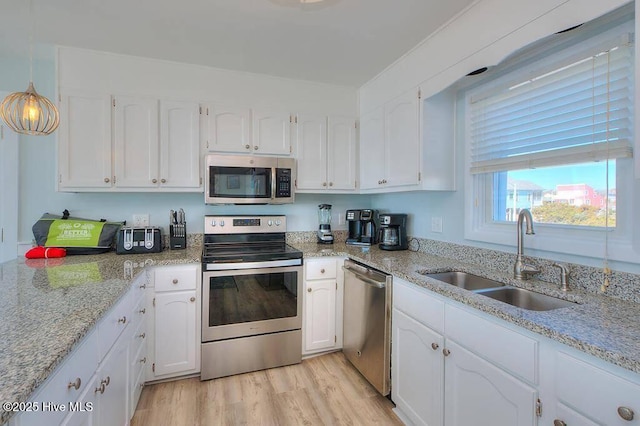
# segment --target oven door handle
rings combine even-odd
[[[285,259],[283,260],[265,261],[257,262],[225,263],[206,263],[203,268],[207,271],[241,270],[248,269],[275,268],[274,267],[302,266],[302,259]]]

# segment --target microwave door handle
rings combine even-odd
[[[276,181],[277,171],[277,167],[272,167],[271,170],[272,177],[271,182],[271,200],[275,202],[276,194]]]

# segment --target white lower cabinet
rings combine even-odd
[[[524,357],[524,361],[512,362],[509,350],[495,350],[494,346],[510,344],[520,344],[519,335],[511,330],[495,325],[488,319],[469,314],[460,307],[452,307],[444,300],[394,277],[394,305],[392,321],[392,399],[401,418],[416,425],[440,426],[492,425],[519,426],[537,424],[536,407],[538,393],[534,385],[519,378],[529,376],[532,369],[536,371],[536,357]],[[462,331],[465,325],[473,329],[473,334]],[[522,352],[528,354],[532,346],[525,346]],[[452,341],[452,334],[461,340]]]
[[[156,268],[154,271],[153,290],[149,295],[152,299],[151,306],[152,312],[148,319],[148,329],[152,331],[148,343],[147,369],[146,380],[150,381],[200,373],[200,322],[201,309],[200,304],[200,272],[199,265],[179,265]]]
[[[341,269],[344,259],[333,257],[322,258],[305,260],[305,276],[303,290],[303,355],[313,354],[340,349],[342,345],[342,315],[344,278]]]
[[[537,395],[537,391],[498,367],[469,351],[449,339],[446,343],[445,379],[445,426],[491,425],[516,426],[532,425],[536,424],[536,417],[535,410]]]
[[[444,346],[444,339],[442,335],[436,332],[394,308],[392,326],[392,399],[395,403],[398,410],[411,420],[414,424],[427,425],[443,425],[444,393],[444,359],[441,351]]]
[[[139,395],[132,399],[132,388],[130,357],[133,350],[141,345],[134,346],[132,333],[140,330],[141,319],[145,301],[144,293],[146,288],[147,277],[144,271],[135,281],[128,292],[106,314],[39,389],[34,394],[29,403],[38,404],[38,411],[22,413],[11,419],[11,426],[52,425],[79,426],[126,426],[135,411]]]

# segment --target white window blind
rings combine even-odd
[[[550,64],[547,71],[532,77],[493,88],[469,97],[469,118],[471,169],[472,174],[580,163],[632,156],[633,112],[633,75],[634,71],[632,37],[628,35],[615,41],[606,48],[593,50],[567,63]]]

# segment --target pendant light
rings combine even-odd
[[[29,38],[30,72],[30,80],[28,88],[23,92],[17,92],[10,94],[4,99],[0,105],[0,116],[7,126],[18,133],[38,136],[50,134],[56,130],[59,124],[59,112],[53,103],[45,97],[38,94],[35,89],[33,83],[33,34],[35,25],[32,0],[29,0],[29,12],[32,26]]]

